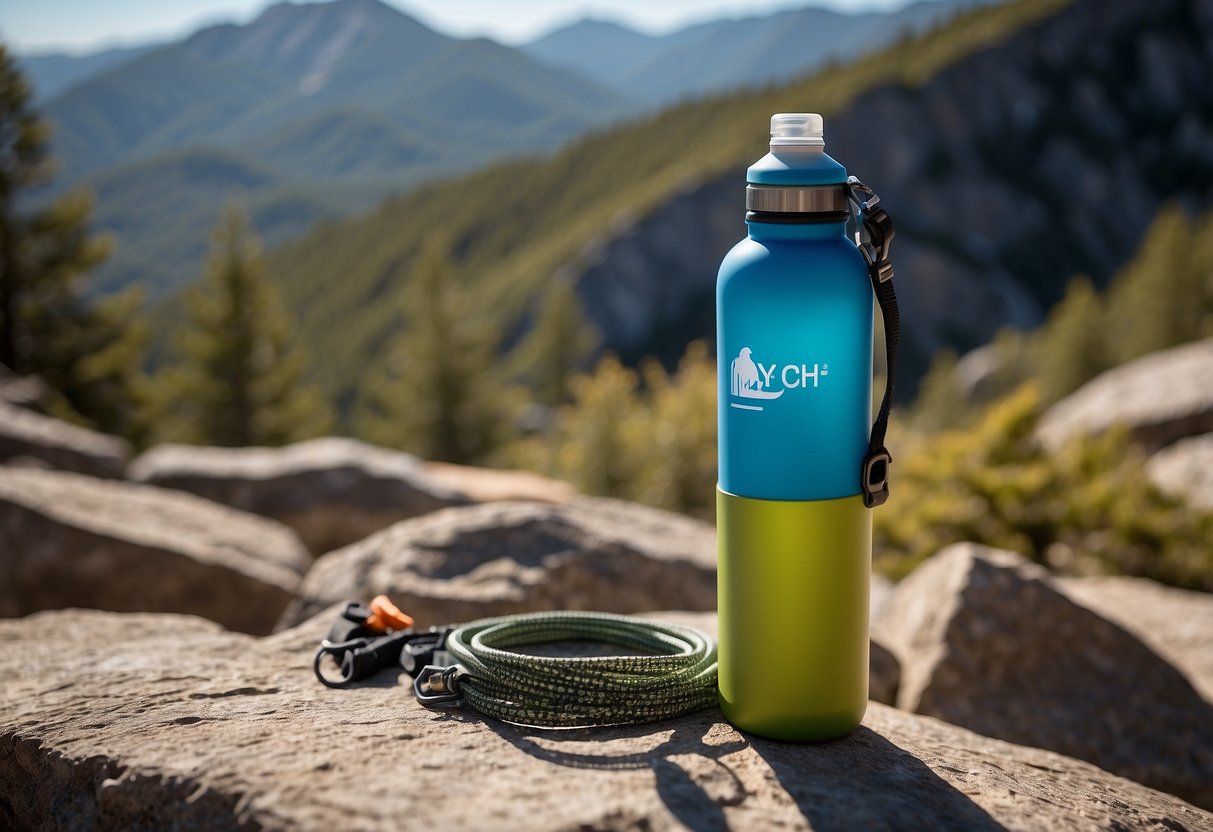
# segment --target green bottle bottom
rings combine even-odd
[[[818,741],[843,737],[859,725],[866,710],[868,692],[871,513],[859,495],[831,500],[785,501],[750,499],[717,490],[719,654],[719,689],[721,706],[727,719],[740,729],[777,740]]]

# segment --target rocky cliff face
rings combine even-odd
[[[984,342],[1001,324],[1036,325],[1062,293],[1069,277],[1084,272],[1103,284],[1129,256],[1161,203],[1177,198],[1193,209],[1213,203],[1213,3],[1208,0],[1080,0],[1047,20],[940,73],[920,88],[889,87],[872,90],[826,121],[828,150],[878,191],[899,226],[894,254],[907,343],[907,388],[933,351],[944,346],[967,349]],[[743,235],[744,169],[693,184],[648,215],[622,220],[583,257],[577,285],[590,318],[605,335],[605,345],[633,358],[652,352],[672,360],[689,337],[712,336],[714,279],[721,256]]]

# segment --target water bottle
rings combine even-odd
[[[893,227],[872,193],[825,152],[821,116],[785,113],[772,116],[770,153],[748,169],[746,197],[748,235],[726,255],[718,272],[717,294],[719,481],[717,498],[720,703],[727,719],[740,729],[780,740],[824,740],[845,735],[859,725],[867,707],[872,507],[885,500],[890,458],[883,445],[890,384],[875,431],[871,418],[874,286],[896,349],[896,315],[886,251]],[[847,236],[849,220],[860,224],[857,241]]]

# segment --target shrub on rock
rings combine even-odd
[[[1052,452],[1041,447],[1034,438],[1040,415],[1035,392],[1027,387],[992,409],[974,428],[946,432],[910,447],[893,465],[893,495],[888,506],[873,513],[876,566],[887,574],[903,575],[933,553],[955,541],[966,540],[1018,552],[1059,571],[1074,574],[1122,574],[1142,576],[1189,589],[1213,590],[1213,512],[1197,509],[1159,491],[1144,474],[1145,455],[1116,429],[1097,437],[1079,437]]]

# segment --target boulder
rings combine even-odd
[[[567,502],[578,494],[576,488],[569,483],[546,477],[531,471],[494,469],[439,462],[425,462],[424,470],[434,482],[461,493],[474,502],[513,501],[533,501],[559,503]]]
[[[1129,631],[1184,674],[1206,701],[1213,703],[1213,594],[1172,588],[1143,578],[1118,576],[1108,577],[1060,578],[1055,582],[1063,592],[1075,601]]]
[[[870,642],[869,665],[869,698],[874,701],[889,705],[895,705],[900,672],[900,666],[895,656],[885,647],[874,640]],[[646,613],[638,617],[663,621],[696,628],[710,635],[714,638],[718,638],[718,618],[715,612],[666,611]]]
[[[341,599],[366,598],[385,592],[422,624],[468,621],[488,616],[552,609],[584,609],[630,613],[664,609],[713,610],[716,602],[715,537],[712,526],[679,515],[618,500],[582,497],[563,504],[504,502],[449,509],[403,522],[317,560],[279,626],[292,626]]]
[[[780,743],[738,733],[714,709],[651,725],[598,730],[545,732],[487,720],[470,711],[436,712],[419,707],[405,686],[408,677],[388,672],[348,691],[323,688],[311,676],[310,656],[322,628],[317,621],[263,640],[228,632],[195,617],[69,610],[0,624],[0,827],[36,829],[391,829],[645,829],[886,828],[913,829],[1196,829],[1213,827],[1213,816],[1175,798],[1056,753],[1006,744],[938,721],[871,703],[862,727],[843,740],[818,744]]]
[[[1154,353],[1103,373],[1049,409],[1042,418],[1036,437],[1047,447],[1054,450],[1076,435],[1100,433],[1117,424],[1125,425],[1135,439],[1152,452],[1183,438],[1213,432],[1213,338]]]
[[[875,621],[880,615],[895,589],[893,582],[881,575],[873,573],[870,580],[870,620]]]
[[[1001,393],[1000,377],[1005,371],[1006,358],[998,342],[992,341],[963,354],[957,362],[953,372],[953,379],[967,400],[989,401]]]
[[[64,472],[0,466],[0,616],[20,616],[39,610],[76,606],[121,611],[162,611],[198,614],[237,630],[260,633],[270,630],[296,589],[310,558],[293,531],[273,521],[239,512],[184,493]]]
[[[460,490],[428,474],[424,463],[411,455],[340,437],[325,437],[276,448],[225,448],[165,444],[147,451],[132,463],[127,476],[137,481],[186,491],[242,510],[271,517],[293,528],[314,555],[351,543],[400,520],[470,501]]]
[[[36,375],[26,375],[14,373],[2,364],[0,364],[0,402],[40,412],[46,412],[50,397],[50,391],[44,380]]]
[[[1200,508],[1213,509],[1213,432],[1183,439],[1153,455],[1146,464],[1146,471],[1152,482],[1163,491]]]
[[[938,553],[901,582],[878,622],[874,633],[899,658],[902,670],[898,698],[900,708],[936,717],[992,737],[1053,750],[1073,756],[1206,807],[1213,806],[1213,709],[1178,671],[1129,632],[1070,599],[1053,585],[1045,570],[1018,555],[971,544],[957,544]]]
[[[11,403],[0,399],[0,463],[54,468],[102,477],[121,477],[130,454],[130,446],[124,440],[82,427]]]

